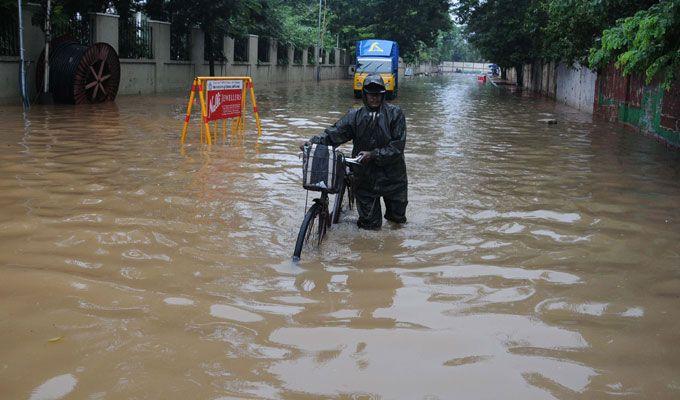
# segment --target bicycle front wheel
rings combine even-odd
[[[316,202],[309,209],[305,215],[298,234],[294,251],[293,258],[294,261],[299,261],[303,247],[317,247],[320,245],[326,230],[326,221],[322,212],[322,206]]]

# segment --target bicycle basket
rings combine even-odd
[[[313,144],[310,146],[306,146],[303,151],[303,187],[308,190],[315,191],[325,191],[332,194],[339,192],[341,182],[344,178],[344,170],[340,152],[335,151],[332,146]]]

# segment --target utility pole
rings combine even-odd
[[[52,103],[52,97],[49,91],[49,81],[50,77],[49,62],[50,51],[51,35],[51,0],[47,0],[45,19],[45,42],[44,65],[43,88],[39,88],[40,94],[40,102],[44,104]]]
[[[51,0],[47,0],[46,14],[45,19],[45,58],[44,85],[43,92],[46,93],[49,91],[49,54],[51,38],[51,20],[50,22],[51,14]]]
[[[23,24],[22,1],[18,0],[18,14],[19,36],[20,58],[20,77],[21,93],[23,102],[24,109],[28,109],[30,105],[27,93],[26,93],[25,60],[25,55],[23,39],[24,34],[23,30]]]
[[[317,49],[315,51],[315,60],[317,67],[317,82],[321,81],[320,80],[320,71],[321,67],[320,64],[319,59],[321,48],[321,18],[322,4],[322,0],[319,0],[318,26],[318,28]]]

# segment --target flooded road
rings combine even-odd
[[[119,97],[114,105],[34,107],[25,119],[15,107],[1,106],[0,170],[0,399],[140,399],[144,398],[249,399],[417,399],[533,399],[680,398],[680,157],[652,140],[547,100],[480,86],[469,76],[406,80],[397,102],[405,111],[408,126],[409,222],[401,228],[387,223],[380,232],[358,231],[355,211],[332,228],[321,250],[294,264],[289,261],[305,204],[297,145],[361,103],[352,99],[348,81],[288,86],[256,87],[265,132],[257,149],[251,132],[243,144],[217,145],[208,150],[196,144],[196,125],[183,152],[178,143],[186,96]],[[537,122],[543,118],[556,118],[556,126]]]

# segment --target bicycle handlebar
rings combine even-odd
[[[344,162],[354,164],[361,165],[361,161],[363,158],[363,156],[356,156],[358,157],[350,158],[344,158]]]

